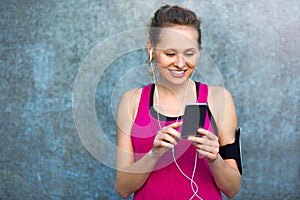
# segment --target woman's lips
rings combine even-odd
[[[186,72],[186,70],[169,70],[171,75],[174,77],[179,78],[184,77]]]

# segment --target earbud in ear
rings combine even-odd
[[[153,58],[152,54],[153,52],[153,48],[151,48],[149,54],[149,62],[152,62]]]

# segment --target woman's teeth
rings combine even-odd
[[[181,77],[185,76],[185,74],[186,70],[170,70],[171,74],[175,77]]]
[[[171,71],[176,74],[180,74],[184,73],[184,71]]]

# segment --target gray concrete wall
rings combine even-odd
[[[0,199],[120,199],[113,189],[114,173],[114,152],[113,148],[115,140],[114,123],[114,112],[119,97],[124,90],[150,81],[145,67],[146,53],[144,47],[144,29],[149,19],[154,10],[165,2],[159,1],[150,2],[130,1],[88,1],[82,0],[54,1],[3,0],[0,4],[1,19],[0,24],[0,160]],[[235,101],[242,133],[244,174],[241,193],[234,199],[300,199],[299,119],[300,79],[300,4],[298,0],[234,1],[170,1],[171,4],[179,3],[194,10],[203,20],[203,51],[199,68],[200,78],[211,85],[221,84],[230,90]]]

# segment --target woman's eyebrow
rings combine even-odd
[[[197,49],[193,47],[193,48],[186,49],[185,51],[196,51]]]
[[[178,49],[170,48],[166,48],[168,49],[162,49],[160,50],[166,51],[170,51],[179,52]],[[195,51],[198,49],[191,47],[193,48],[184,49],[183,52],[191,51]]]
[[[173,51],[177,52],[177,50],[173,48],[167,48],[165,49],[161,49],[164,51]]]

